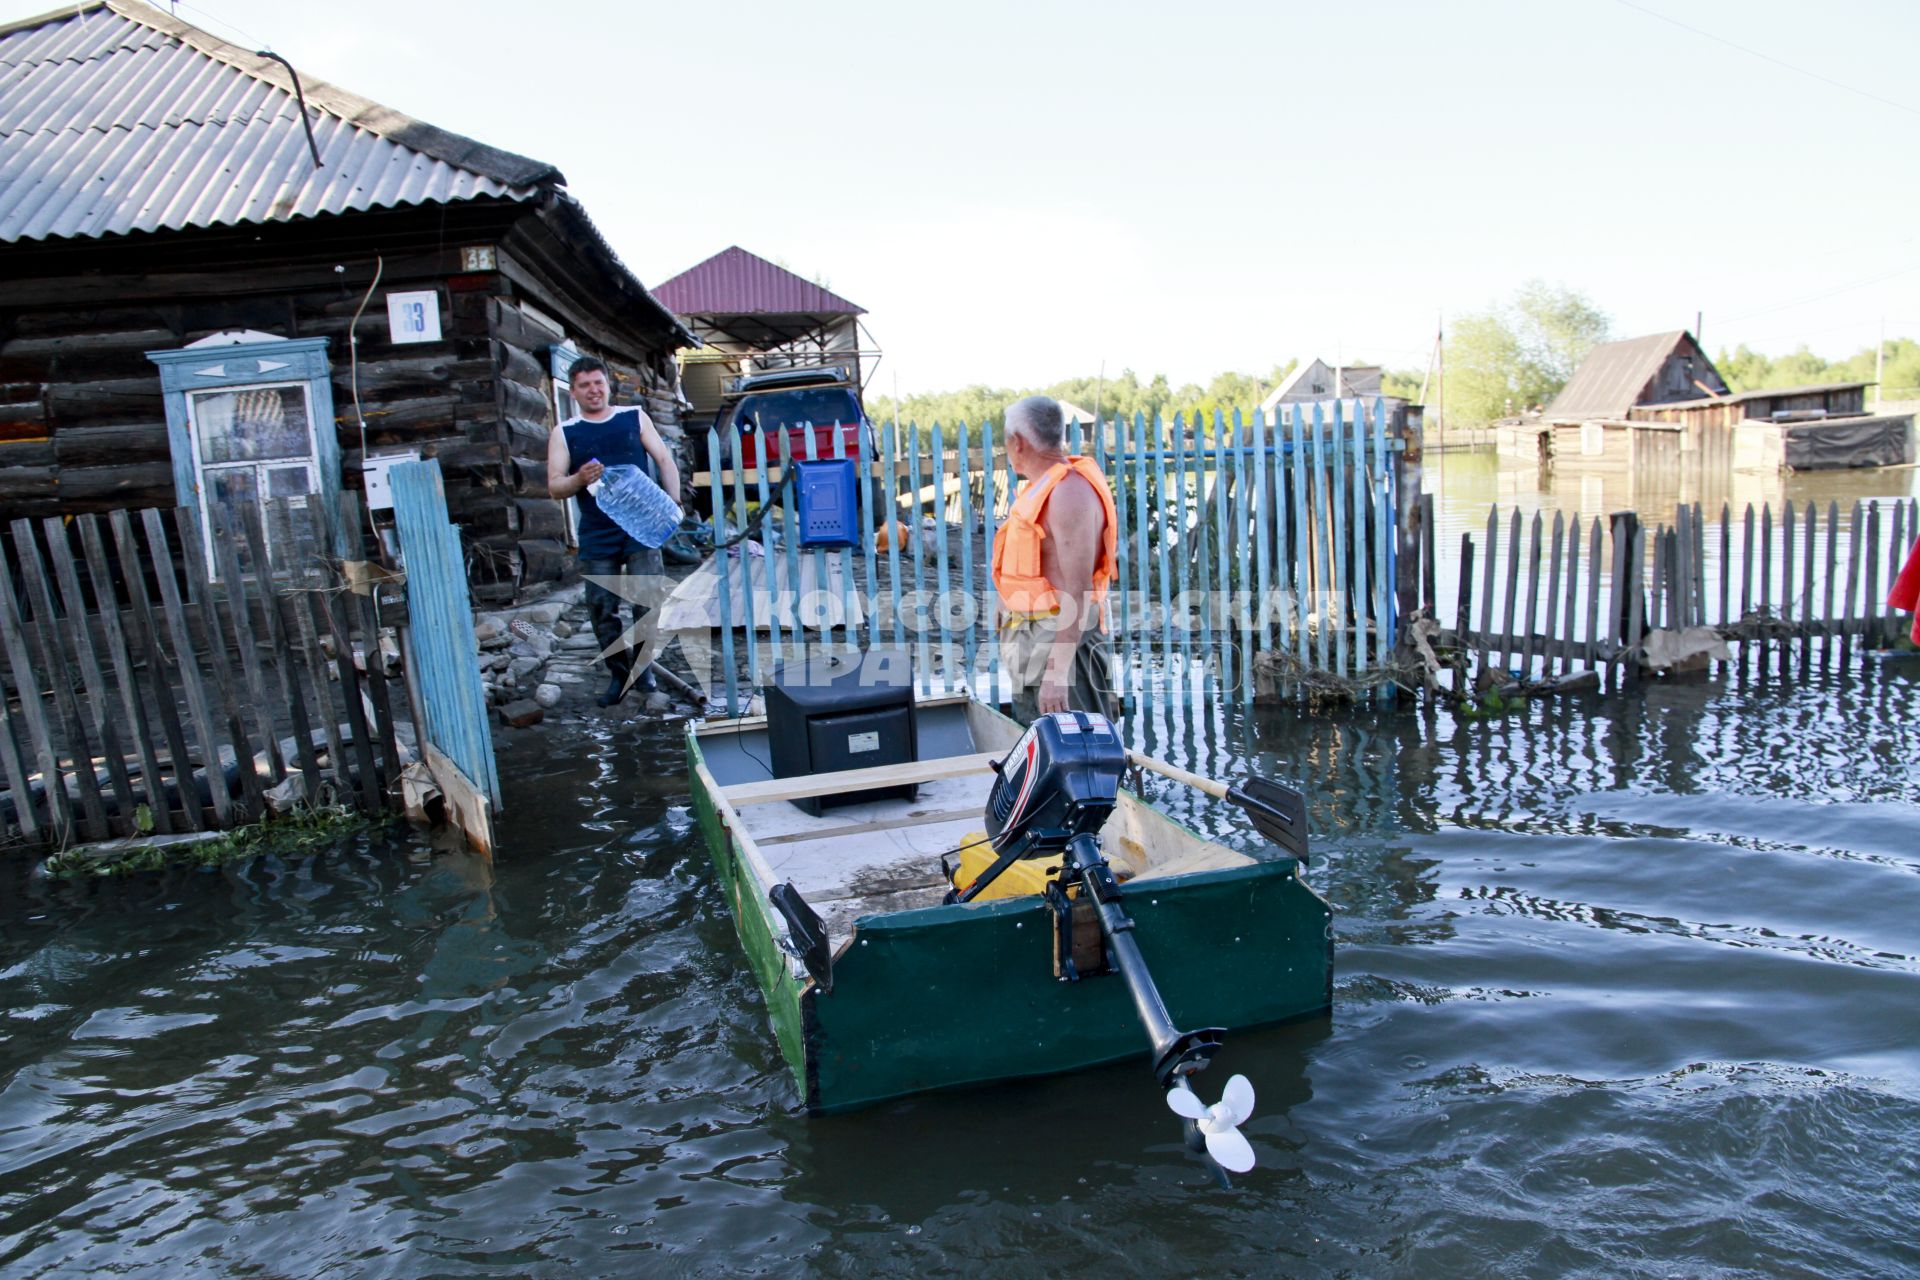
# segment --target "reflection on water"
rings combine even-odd
[[[1648,688],[1633,696],[1534,704],[1507,718],[1459,723],[1442,711],[1304,716],[1289,709],[1140,723],[1138,744],[1206,773],[1259,770],[1307,789],[1316,851],[1308,876],[1337,909],[1336,1003],[1332,1017],[1230,1038],[1221,1066],[1254,1079],[1259,1170],[1223,1191],[1187,1156],[1141,1065],[897,1102],[848,1117],[803,1117],[677,784],[682,755],[671,729],[597,723],[504,738],[509,807],[496,861],[398,842],[360,842],[311,860],[71,893],[17,884],[0,948],[0,1272],[19,1274],[392,1275],[871,1274],[1591,1275],[1891,1275],[1919,1269],[1920,987],[1920,663],[1911,661]],[[1252,848],[1232,810],[1156,780],[1154,802],[1223,840]]]

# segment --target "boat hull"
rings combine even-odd
[[[1106,975],[1067,983],[1054,978],[1050,914],[1035,897],[933,907],[862,917],[833,964],[831,992],[816,985],[781,945],[786,929],[761,889],[700,758],[697,740],[689,739],[694,805],[743,948],[766,997],[770,1021],[808,1109],[820,1113],[841,1112],[924,1091],[1076,1070],[1149,1053],[1123,979]],[[1331,1005],[1331,911],[1299,877],[1295,860],[1280,859],[1141,882],[1125,895],[1138,944],[1177,1026],[1243,1029],[1323,1014]]]

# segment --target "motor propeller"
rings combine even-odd
[[[1255,1099],[1253,1087],[1245,1075],[1235,1074],[1227,1082],[1220,1101],[1208,1107],[1193,1093],[1184,1075],[1178,1078],[1165,1094],[1170,1109],[1178,1115],[1194,1122],[1199,1133],[1203,1135],[1208,1155],[1224,1169],[1234,1173],[1245,1173],[1255,1166],[1255,1152],[1237,1127],[1251,1116]]]

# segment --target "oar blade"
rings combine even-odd
[[[1252,776],[1231,787],[1227,798],[1250,816],[1256,829],[1266,838],[1303,861],[1307,860],[1308,848],[1305,798],[1299,791],[1268,778]]]

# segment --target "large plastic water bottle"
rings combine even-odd
[[[645,547],[658,548],[670,537],[680,523],[682,513],[678,503],[638,467],[630,464],[607,465],[600,479],[588,486],[602,512]]]

